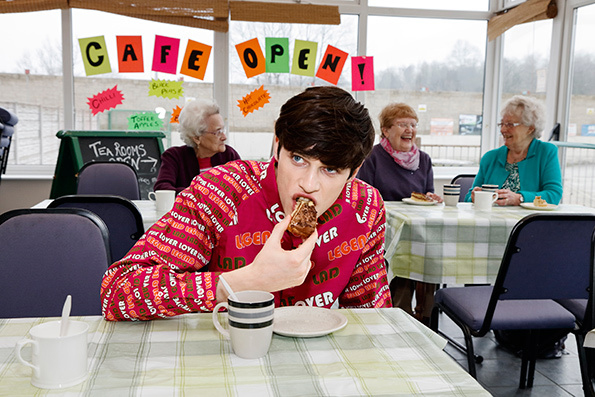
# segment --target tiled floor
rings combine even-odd
[[[536,365],[534,385],[531,389],[518,389],[521,362],[520,358],[499,347],[495,340],[493,332],[482,338],[474,338],[474,348],[476,353],[484,357],[482,364],[476,364],[478,382],[494,396],[545,396],[549,397],[562,396],[583,396],[579,362],[577,356],[576,341],[574,335],[570,334],[565,342],[565,353],[560,359],[538,359]],[[463,335],[459,328],[444,315],[440,315],[440,330],[464,344]],[[455,359],[463,368],[467,369],[467,357],[449,344],[444,350]]]

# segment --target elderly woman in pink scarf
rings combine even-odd
[[[431,160],[429,155],[418,148],[415,143],[418,121],[418,116],[411,106],[403,103],[391,103],[382,110],[379,117],[381,132],[380,143],[374,147],[372,152],[363,164],[357,175],[359,179],[363,180],[378,189],[385,201],[398,201],[410,197],[412,192],[424,193],[438,202],[443,202],[442,198],[434,193],[434,180]],[[406,278],[395,277],[391,283],[393,306],[400,307],[423,322],[429,322],[435,288],[435,284],[417,283]],[[411,305],[414,289],[417,295],[417,305],[414,310]]]

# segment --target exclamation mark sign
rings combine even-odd
[[[364,85],[364,73],[365,63],[361,63],[357,65],[359,70],[361,80],[361,84]]]
[[[351,57],[351,69],[352,91],[374,91],[374,75],[373,56],[362,56],[360,57]]]

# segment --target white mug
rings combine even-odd
[[[225,339],[230,340],[234,353],[241,358],[252,359],[259,358],[267,354],[272,339],[274,310],[274,295],[264,291],[241,291],[235,293],[237,301],[228,296],[228,302],[220,302],[213,311],[212,317],[215,328],[223,335]],[[218,310],[222,307],[228,308],[228,325],[229,331],[220,324],[218,317]]]
[[[443,187],[443,193],[445,206],[457,206],[459,201],[460,193],[460,184],[445,184]]]
[[[474,193],[474,207],[478,210],[486,211],[487,210],[491,210],[493,204],[498,198],[498,192],[476,191]]]
[[[446,206],[451,206],[456,207],[459,201],[460,194],[461,193],[457,194],[444,193],[444,197],[443,198],[445,205]]]
[[[148,195],[149,199],[156,202],[156,209],[159,211],[168,211],[172,208],[175,201],[176,196],[176,192],[173,190],[158,190],[154,192],[149,192]]]
[[[87,342],[88,324],[83,322],[70,320],[66,335],[60,337],[60,321],[54,321],[41,324],[31,328],[29,332],[31,339],[27,338],[18,342],[16,346],[16,356],[19,362],[33,369],[31,382],[33,386],[46,389],[59,389],[73,386],[82,382],[87,378],[88,373],[87,350]],[[26,345],[32,345],[32,362],[27,361],[22,358],[21,351]]]

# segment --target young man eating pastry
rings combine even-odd
[[[385,213],[383,201],[376,189],[355,178],[358,169],[373,147],[374,130],[366,108],[345,91],[336,87],[313,87],[288,100],[282,107],[275,125],[274,157],[268,162],[236,161],[214,168],[197,176],[188,188],[179,194],[173,209],[153,225],[123,259],[113,264],[105,274],[101,291],[103,314],[107,320],[146,320],[199,311],[211,311],[217,303],[227,299],[227,291],[218,280],[222,273],[233,291],[262,290],[274,293],[276,306],[299,305],[360,308],[390,307],[391,301],[383,255]],[[300,198],[311,200],[318,216],[317,227],[306,240],[287,231],[293,209]]]

